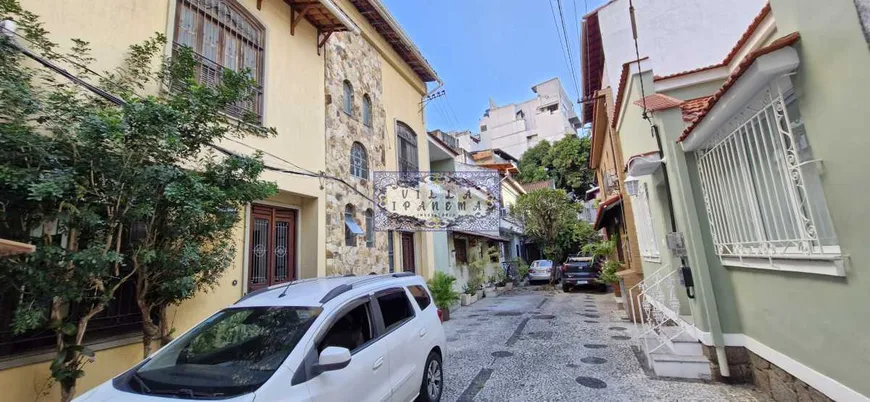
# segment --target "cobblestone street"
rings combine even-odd
[[[510,293],[493,298],[487,298],[452,313],[450,322],[444,323],[448,341],[448,348],[445,360],[445,380],[444,401],[648,401],[652,400],[693,401],[749,401],[766,400],[749,387],[697,381],[664,380],[647,373],[639,362],[637,354],[641,354],[634,341],[635,329],[632,324],[621,319],[611,294],[576,291],[568,294],[558,291],[518,289]]]

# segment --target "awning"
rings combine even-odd
[[[345,218],[345,224],[346,226],[353,234],[358,235],[362,235],[365,233],[364,232],[360,226],[355,222],[351,216],[346,215]]]
[[[504,238],[497,235],[489,234],[481,232],[465,231],[456,230],[452,230],[452,233],[457,234],[485,238],[501,242],[510,242],[510,239]]]
[[[640,177],[652,174],[653,173],[660,168],[663,162],[657,150],[640,154],[631,156],[626,163],[626,168],[627,176]]]
[[[595,230],[599,230],[611,222],[616,218],[621,216],[622,197],[621,194],[617,194],[601,203],[598,208],[597,218],[593,227]]]

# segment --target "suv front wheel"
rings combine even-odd
[[[424,374],[419,395],[417,399],[418,402],[439,402],[443,388],[443,377],[442,360],[439,354],[433,351],[428,355],[424,369]]]

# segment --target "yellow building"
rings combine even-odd
[[[280,194],[247,207],[236,231],[238,255],[214,291],[200,295],[169,312],[172,327],[181,332],[253,289],[291,280],[340,273],[339,256],[351,256],[353,261],[341,261],[379,270],[412,270],[428,278],[434,269],[433,241],[430,233],[377,233],[369,244],[367,235],[357,236],[354,246],[345,242],[344,204],[354,205],[353,221],[363,223],[366,199],[356,192],[371,194],[370,184],[359,173],[359,151],[352,160],[353,143],[363,144],[366,169],[400,170],[404,164],[420,170],[429,170],[425,120],[419,104],[427,92],[426,82],[439,81],[434,71],[379,0],[63,0],[25,0],[22,7],[39,15],[54,42],[62,49],[71,49],[73,37],[90,42],[96,71],[111,70],[121,63],[128,47],[161,32],[167,35],[166,55],[171,55],[174,46],[189,45],[202,57],[202,74],[217,73],[222,68],[250,68],[261,88],[257,101],[248,106],[261,117],[262,124],[277,128],[277,137],[248,139],[241,143],[226,141],[221,145],[241,154],[264,150],[266,164],[298,171],[323,172],[344,179],[351,187],[334,181],[268,171],[263,178],[277,183]],[[96,351],[96,360],[85,367],[86,376],[78,381],[79,394],[129,368],[142,358],[141,329],[129,294],[122,296],[89,327],[90,347]],[[3,401],[57,400],[60,389],[49,382],[50,339],[10,339],[12,354],[0,355],[0,388]],[[344,137],[338,126],[352,128],[352,136]],[[347,116],[336,116],[348,105]],[[346,92],[344,82],[350,82],[351,92]]]

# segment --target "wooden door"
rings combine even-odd
[[[402,232],[401,236],[402,254],[402,263],[403,271],[408,272],[415,272],[416,274],[415,258],[414,237],[413,233]]]
[[[294,280],[296,276],[296,237],[297,223],[295,210],[258,205],[253,205],[251,215],[250,254],[248,274],[248,292],[275,284],[287,282]]]

